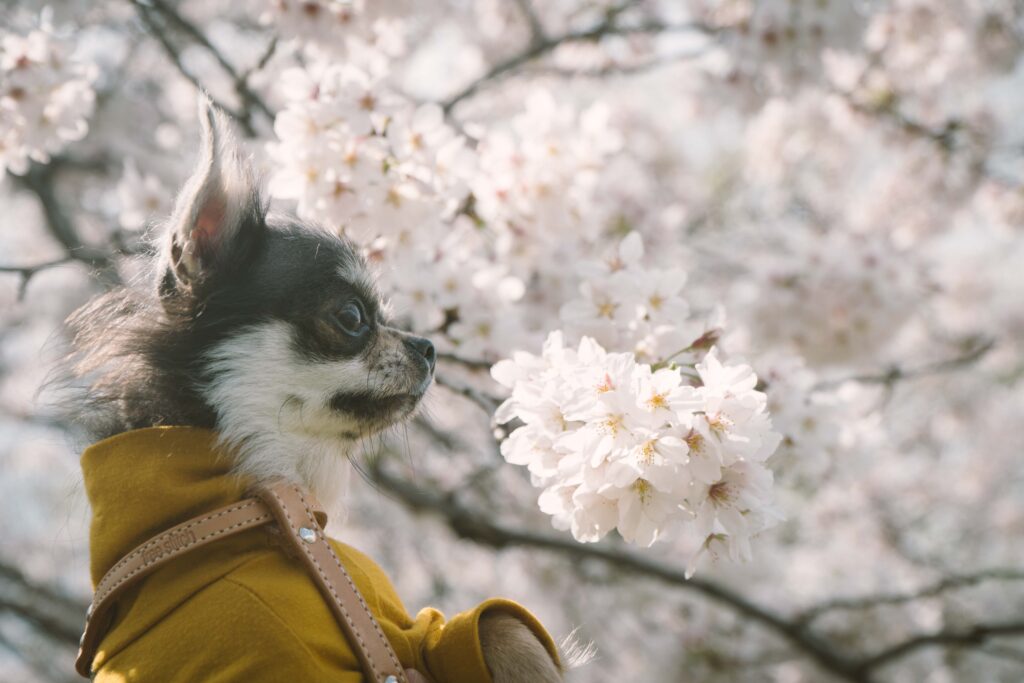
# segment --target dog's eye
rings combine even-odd
[[[364,319],[362,310],[356,302],[349,302],[338,310],[335,316],[339,325],[345,333],[351,336],[360,336],[368,330],[368,326]]]

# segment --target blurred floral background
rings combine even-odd
[[[132,280],[195,157],[197,93],[203,89],[226,114],[265,178],[273,205],[357,240],[378,270],[398,322],[432,339],[440,351],[437,376],[423,413],[390,436],[355,449],[347,518],[331,530],[385,566],[411,610],[430,604],[452,612],[495,594],[527,604],[556,635],[576,630],[598,653],[573,681],[1018,682],[1024,673],[1024,7],[1014,0],[538,0],[339,1],[11,0],[0,7],[0,600],[0,681],[68,681],[88,598],[88,509],[77,468],[84,436],[55,406],[48,383],[66,345],[63,318],[93,295]]]

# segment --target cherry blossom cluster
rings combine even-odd
[[[586,229],[587,204],[592,197],[604,163],[622,145],[622,136],[611,122],[609,106],[597,103],[580,112],[574,106],[558,103],[549,90],[535,90],[525,100],[523,112],[512,119],[509,129],[492,129],[481,140],[479,146],[479,172],[474,176],[471,188],[476,201],[475,207],[482,219],[495,228],[527,231],[530,237],[546,244],[554,241],[554,236],[564,239],[566,231]],[[550,230],[551,226],[559,226],[558,234]]]
[[[680,294],[686,282],[686,271],[680,267],[654,268],[645,263],[643,240],[638,232],[631,232],[601,260],[582,262],[577,270],[580,282],[578,295],[561,307],[560,316],[566,330],[573,336],[590,336],[606,348],[630,351],[641,361],[653,363],[688,347],[694,340],[711,331],[704,320],[692,314],[688,303]]]
[[[575,348],[566,346],[560,331],[550,334],[539,357],[522,351],[492,367],[492,376],[512,392],[494,416],[499,423],[523,421],[502,444],[502,454],[510,463],[527,467],[536,486],[544,488],[539,500],[541,510],[551,515],[556,528],[569,529],[578,541],[596,542],[614,528],[629,542],[648,547],[672,525],[678,522],[693,528],[705,549],[725,549],[733,559],[750,559],[750,538],[780,519],[771,502],[772,474],[764,465],[780,441],[766,411],[766,396],[756,389],[757,377],[748,365],[722,364],[714,347],[695,366],[693,376],[678,367],[657,367],[637,362],[632,353],[611,353],[587,336]]]
[[[496,358],[518,340],[522,328],[510,305],[523,296],[524,286],[507,265],[499,263],[491,246],[481,237],[477,223],[464,212],[476,166],[476,156],[465,138],[446,124],[440,107],[434,104],[415,105],[390,90],[383,79],[353,65],[326,62],[308,69],[292,69],[283,78],[289,100],[286,109],[278,115],[275,126],[278,139],[269,149],[277,169],[270,186],[275,196],[298,200],[298,214],[348,236],[366,248],[371,258],[379,263],[384,286],[392,295],[396,314],[418,333],[443,332],[438,343],[471,358]]]
[[[837,0],[741,0],[727,3],[691,0],[690,5],[695,16],[722,34],[730,59],[730,76],[733,82],[755,82],[760,87],[787,88],[822,76],[822,58],[835,51],[853,48],[861,40],[867,24],[865,13],[854,3]]]
[[[293,68],[282,76],[282,89],[288,99],[286,108],[276,117],[275,130],[278,140],[269,147],[277,171],[271,181],[272,192],[278,197],[297,200],[299,216],[320,222],[365,244],[378,237],[399,238],[426,222],[440,216],[447,200],[456,202],[465,195],[467,175],[472,171],[473,158],[464,139],[445,124],[440,107],[430,104],[416,107],[390,90],[382,77],[352,64],[323,61],[309,69]]]
[[[441,332],[445,342],[465,357],[495,360],[507,354],[529,331],[522,312],[510,306],[524,296],[526,282],[552,271],[566,272],[558,256],[578,248],[578,241],[597,238],[586,218],[603,162],[618,148],[621,140],[609,122],[607,108],[596,105],[579,115],[574,108],[557,105],[551,94],[540,90],[527,99],[524,112],[513,119],[509,130],[497,128],[484,131],[476,146],[446,123],[438,104],[416,105],[392,91],[384,74],[348,62],[326,59],[285,72],[280,82],[288,104],[275,120],[276,141],[268,147],[275,171],[269,188],[276,197],[297,200],[299,216],[314,220],[363,244],[380,264],[385,286],[393,295],[397,311],[417,333]]]
[[[82,139],[88,131],[87,120],[93,110],[94,98],[93,81],[95,69],[72,58],[71,52],[73,45],[57,36],[50,25],[48,15],[44,14],[40,26],[24,35],[0,31],[0,178],[5,169],[17,174],[27,173],[30,161],[45,163],[68,142]]]
[[[310,45],[327,52],[342,55],[356,53],[375,48],[386,54],[397,55],[405,51],[403,25],[401,21],[380,11],[380,2],[368,3],[363,0],[261,0],[262,10],[259,19],[265,25],[272,26],[283,39],[296,39],[305,45]]]

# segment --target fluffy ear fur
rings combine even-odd
[[[204,95],[199,97],[199,117],[202,133],[198,164],[178,196],[167,230],[160,271],[159,287],[161,298],[198,295],[210,280],[244,264],[265,229],[264,215],[265,211],[251,167],[241,157],[224,116],[216,110]]]

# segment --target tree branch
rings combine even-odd
[[[150,34],[154,37],[161,46],[165,54],[182,76],[192,83],[196,89],[205,93],[209,98],[212,105],[224,114],[238,121],[245,131],[247,136],[252,137],[255,133],[250,120],[242,115],[241,111],[236,111],[216,98],[208,92],[198,77],[186,68],[177,49],[167,37],[164,27],[157,25],[149,9],[140,3],[136,2],[140,18]]]
[[[112,255],[104,250],[84,244],[70,216],[66,213],[58,200],[53,174],[55,170],[53,163],[46,165],[33,162],[25,175],[11,175],[16,183],[33,193],[37,198],[43,213],[48,231],[65,249],[68,259],[79,261],[86,264],[97,271],[101,281],[108,286],[121,284]],[[22,283],[27,286],[27,281]]]
[[[488,416],[492,416],[495,410],[500,405],[501,400],[466,384],[461,384],[448,380],[444,375],[436,374],[434,380],[436,384],[446,389],[466,398],[474,403],[482,409]]]
[[[596,68],[578,70],[554,67],[543,67],[536,71],[543,73],[565,78],[605,78],[611,76],[629,76],[649,73],[662,68],[666,68],[687,61],[698,58],[707,54],[706,49],[698,49],[693,51],[681,52],[654,59],[648,59],[641,62],[626,64],[615,63]]]
[[[1024,620],[998,623],[977,625],[965,630],[938,631],[933,633],[916,636],[882,651],[866,659],[859,667],[859,671],[866,673],[888,665],[922,648],[936,645],[957,646],[982,645],[989,639],[1006,636],[1024,635]]]
[[[829,645],[796,624],[753,602],[725,587],[700,578],[686,579],[684,571],[632,553],[601,544],[581,544],[559,536],[508,527],[488,519],[487,515],[463,506],[454,495],[432,492],[392,474],[383,467],[382,458],[375,458],[367,471],[374,483],[394,496],[412,510],[434,514],[443,518],[454,532],[462,538],[494,548],[519,547],[536,548],[563,555],[574,560],[596,560],[618,569],[660,580],[677,588],[695,591],[716,602],[724,605],[766,627],[833,675],[854,683],[867,683],[870,679],[857,669],[858,663],[834,651]]]
[[[178,51],[165,34],[165,29],[173,27],[210,53],[224,71],[231,78],[235,92],[240,102],[240,108],[236,110],[210,97],[217,108],[236,119],[249,137],[255,136],[254,111],[260,111],[271,123],[276,116],[261,98],[253,92],[248,83],[252,74],[264,67],[273,55],[277,45],[276,38],[269,43],[268,48],[252,68],[240,72],[202,32],[164,0],[131,0],[145,26],[161,45],[164,51],[180,73],[200,90],[206,91],[200,80],[185,67]],[[157,25],[155,15],[159,15],[164,26]]]
[[[900,380],[913,379],[956,371],[974,364],[982,358],[996,346],[996,340],[991,338],[977,340],[972,340],[974,346],[960,355],[946,359],[927,363],[911,368],[903,368],[899,366],[894,366],[882,372],[857,375],[838,379],[821,381],[812,388],[812,392],[833,389],[846,382],[856,382],[870,384],[882,384],[890,387]]]
[[[56,591],[31,582],[17,569],[0,561],[0,611],[7,611],[17,615],[25,620],[38,630],[57,641],[77,647],[84,623],[87,605]]]
[[[884,605],[894,605],[936,596],[951,590],[973,586],[986,581],[1024,581],[1024,570],[996,568],[974,573],[944,578],[916,591],[870,595],[858,598],[840,598],[821,603],[802,612],[795,617],[797,623],[807,625],[826,613],[839,610],[843,611],[869,609]]]
[[[0,266],[0,273],[15,273],[20,275],[17,298],[19,302],[23,300],[30,280],[33,276],[42,271],[72,262],[74,259],[69,256],[29,266]]]
[[[437,355],[438,359],[461,365],[472,370],[483,370],[488,371],[495,363],[480,359],[468,359],[449,352],[439,352]]]
[[[679,32],[692,31],[711,35],[717,32],[715,28],[699,22],[688,22],[680,24],[669,24],[657,19],[648,19],[634,24],[624,25],[619,23],[619,15],[631,6],[633,2],[626,2],[608,10],[603,20],[589,29],[568,32],[557,36],[537,38],[536,33],[529,45],[518,53],[492,66],[488,71],[442,102],[443,111],[447,114],[461,101],[472,96],[483,87],[502,76],[515,71],[527,64],[550,53],[562,44],[574,42],[596,42],[607,36],[633,34]]]
[[[532,5],[531,0],[514,0],[521,13],[529,25],[531,36],[531,44],[539,44],[547,41],[548,38],[540,20]]]

